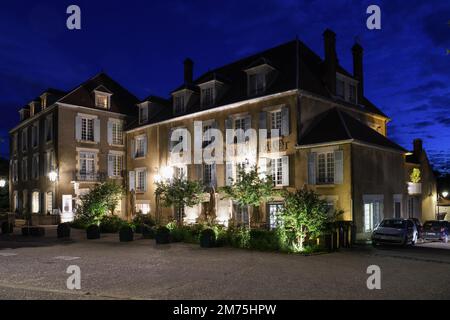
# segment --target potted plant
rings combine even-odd
[[[203,248],[211,248],[216,246],[216,235],[213,229],[206,229],[202,231],[200,235],[200,246]]]
[[[95,239],[99,239],[100,237],[100,230],[98,225],[94,224],[88,226],[86,230],[87,238],[88,239],[90,240]]]
[[[128,242],[133,241],[134,237],[134,232],[132,227],[128,225],[124,225],[120,228],[119,232],[119,236],[120,242]]]
[[[157,244],[166,244],[170,243],[170,230],[166,227],[162,226],[157,229],[155,237],[156,243]]]
[[[62,223],[58,225],[57,230],[57,237],[60,238],[70,238],[71,230],[70,225],[67,223]]]

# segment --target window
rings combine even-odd
[[[317,156],[317,170],[318,174],[317,181],[318,184],[333,184],[334,182],[334,153],[332,152],[328,152],[326,153],[319,153]]]
[[[94,119],[88,118],[81,118],[81,140],[84,141],[94,141]]]
[[[370,202],[364,203],[364,232],[370,232],[380,223],[381,219],[381,203],[377,201],[373,201],[375,202]]]
[[[262,94],[265,90],[265,73],[257,73],[255,74],[250,74],[248,79],[249,83],[249,95],[255,95]]]
[[[249,220],[248,207],[246,206],[241,206],[236,203],[232,206],[234,207],[233,213],[234,211],[234,215],[235,223],[239,226],[244,226],[249,224]]]
[[[283,208],[283,204],[281,203],[270,203],[268,204],[269,220],[269,228],[272,230],[276,228],[278,223],[278,215],[281,211]]]
[[[18,191],[14,191],[13,194],[13,211],[16,212],[19,208],[19,204]]]
[[[18,143],[17,133],[14,133],[12,137],[12,148],[14,155],[17,151],[17,147]]]
[[[187,166],[177,166],[175,167],[174,168],[174,176],[178,178],[182,178],[187,179]]]
[[[32,213],[39,213],[39,206],[40,208],[39,199],[39,192],[36,191],[32,193]]]
[[[30,208],[28,206],[28,190],[23,190],[22,195],[22,209],[28,213]]]
[[[45,155],[45,160],[44,173],[46,176],[52,171],[55,169],[54,164],[54,160],[55,160],[53,151],[47,151]]]
[[[140,136],[135,138],[135,158],[139,158],[147,156],[146,155],[146,137],[144,136]]]
[[[214,88],[212,87],[208,87],[201,90],[201,98],[202,106],[205,107],[209,107],[213,105],[214,103]]]
[[[27,163],[28,165],[28,160],[27,158],[23,158],[22,161],[22,181],[27,181],[28,179],[28,168]]]
[[[79,153],[80,161],[79,166],[80,170],[80,174],[79,178],[82,180],[95,180],[95,164],[96,154],[92,152],[81,152]]]
[[[50,114],[45,120],[45,133],[46,141],[52,141],[53,137],[53,118]]]
[[[39,154],[34,154],[32,160],[32,178],[34,179],[38,179],[39,177]]]
[[[245,118],[237,118],[236,120],[235,118],[234,124],[235,130],[236,130],[240,129],[245,130]]]
[[[244,162],[237,162],[235,166],[236,179],[234,180],[239,181],[241,178],[239,170],[240,171],[246,171],[248,169],[249,165],[250,164],[246,161],[242,161]]]
[[[280,130],[281,132],[282,126],[282,113],[280,109],[279,111],[277,111],[271,112],[271,129],[274,130]]]
[[[117,145],[123,145],[123,127],[122,123],[118,122],[113,122],[112,125],[112,144]]]
[[[148,120],[148,106],[146,105],[144,105],[139,107],[139,123],[142,124],[147,122]]]
[[[147,203],[137,203],[136,206],[136,212],[144,214],[144,215],[149,213],[150,211],[150,203],[146,202]]]
[[[38,123],[36,123],[31,127],[32,129],[32,147],[35,148],[38,146],[39,140],[39,128]]]
[[[97,93],[95,93],[95,103],[96,107],[108,109],[109,107],[109,95],[105,94]]]
[[[185,112],[185,96],[183,95],[177,95],[179,96],[175,96],[174,103],[174,113],[176,114],[180,114]]]
[[[47,192],[46,195],[46,213],[52,214],[53,212],[53,193],[51,192]]]
[[[345,98],[345,82],[343,80],[337,79],[336,82],[336,92],[337,96],[342,97],[340,98]]]
[[[271,167],[271,174],[275,185],[282,185],[283,183],[283,167],[282,158],[277,158],[279,159],[273,159],[270,161]]]
[[[109,157],[109,162],[108,166],[109,174],[110,177],[120,177],[122,176],[123,164],[123,156],[119,154],[110,154]]]
[[[202,127],[203,135],[203,144],[202,142],[203,148],[204,148],[210,144],[212,143],[212,138],[211,129],[213,129],[213,126],[211,122],[203,122],[203,129]]]
[[[147,187],[147,182],[146,184],[147,173],[146,169],[139,169],[137,170],[136,171],[136,192],[145,192]]]
[[[18,160],[14,160],[12,163],[12,170],[13,182],[17,182],[18,180]]]
[[[24,128],[22,132],[22,150],[23,152],[27,151],[28,143],[28,132],[27,128]]]

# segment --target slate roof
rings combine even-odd
[[[405,149],[381,134],[361,122],[346,112],[337,108],[333,108],[316,117],[316,118],[305,133],[300,139],[299,144],[301,146],[341,141],[346,140],[354,140],[378,146],[397,150],[403,152],[407,152]]]
[[[336,99],[325,86],[324,80],[325,65],[322,59],[302,42],[298,40],[294,40],[263,51],[206,72],[198,77],[190,84],[183,84],[175,89],[171,93],[184,89],[189,89],[195,92],[199,91],[198,85],[214,79],[221,81],[227,84],[225,91],[220,96],[213,108],[249,99],[247,95],[247,78],[246,69],[265,63],[276,69],[271,82],[263,95],[270,95],[298,88],[326,98]],[[339,101],[351,108],[380,115],[387,118],[385,114],[366,98],[366,97],[359,98],[359,105]],[[164,115],[157,113],[155,119],[149,119],[149,123],[154,123],[174,117],[171,111],[164,110]],[[199,98],[194,101],[189,102],[186,114],[194,113],[201,110]],[[337,71],[351,77],[353,76],[338,64]],[[297,86],[297,70],[299,77]]]

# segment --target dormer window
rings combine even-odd
[[[183,94],[179,94],[174,97],[174,113],[175,115],[184,113],[186,110],[185,99],[185,95]]]
[[[110,107],[110,94],[95,92],[95,106],[99,108],[109,109]]]
[[[263,73],[256,73],[258,74],[253,74],[249,75],[248,79],[249,91],[249,95],[258,95],[264,93],[266,86],[266,75]]]
[[[336,76],[336,95],[340,98],[346,101],[356,104],[357,102],[357,81],[351,78],[338,73]]]
[[[139,106],[139,124],[142,124],[147,122],[148,120],[148,106],[147,104],[143,104]]]
[[[201,89],[201,104],[203,108],[207,107],[211,107],[214,103],[214,88],[213,86],[209,86]]]
[[[262,58],[257,61],[251,66],[244,71],[247,73],[247,88],[248,96],[255,96],[260,95],[265,93],[269,85],[269,76],[273,74],[276,70],[273,66],[270,65],[266,59]]]
[[[42,110],[44,110],[47,106],[47,98],[46,96],[42,96],[41,98],[41,102]]]

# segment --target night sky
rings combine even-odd
[[[372,1],[302,1],[298,0],[214,1],[130,1],[23,1],[17,0],[0,3],[0,106],[2,113],[0,118],[1,156],[8,156],[7,133],[18,121],[18,109],[49,87],[68,90],[103,70],[141,99],[151,94],[165,96],[182,82],[182,60],[190,56],[195,62],[195,75],[234,60],[293,39],[296,35],[312,49],[323,57],[322,33],[325,28],[332,28],[337,34],[337,50],[339,61],[347,70],[352,71],[351,48],[356,36],[364,48],[365,93],[367,97],[392,118],[388,131],[389,137],[406,148],[411,150],[412,138],[421,137],[436,169],[450,169],[450,0]],[[81,6],[82,30],[70,32],[66,27],[66,7],[72,4]],[[373,31],[366,29],[366,8],[371,4],[380,5],[382,13],[382,29]]]

